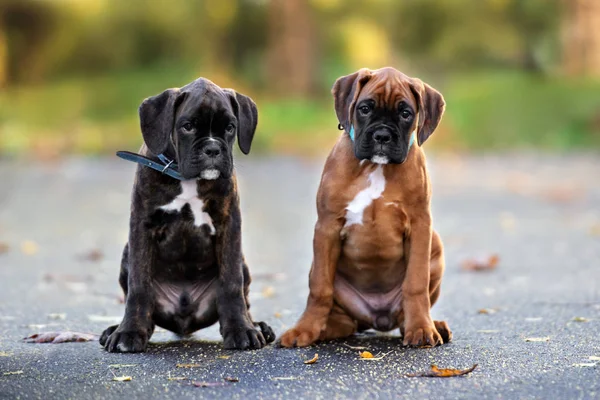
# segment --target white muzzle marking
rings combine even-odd
[[[217,179],[220,175],[220,171],[219,171],[216,169],[209,169],[202,171],[201,176],[200,174],[201,179],[208,180],[213,180]]]
[[[372,157],[371,162],[375,163],[376,164],[386,164],[390,161],[389,160],[387,156],[380,155],[376,155]]]

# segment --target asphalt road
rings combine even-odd
[[[433,199],[434,225],[445,242],[447,267],[441,298],[433,310],[434,318],[447,320],[454,333],[453,343],[432,349],[403,349],[395,331],[388,335],[369,334],[303,349],[279,349],[271,346],[259,351],[239,352],[223,350],[216,326],[197,333],[191,341],[180,341],[164,330],[156,333],[146,354],[107,354],[96,342],[57,344],[28,344],[20,339],[35,332],[69,330],[98,333],[124,315],[117,280],[121,248],[126,239],[133,166],[116,159],[68,159],[51,165],[0,160],[0,244],[0,317],[0,398],[86,399],[149,398],[173,399],[196,398],[352,398],[600,399],[600,361],[589,357],[600,357],[600,159],[597,154],[559,155],[511,154],[487,156],[431,156],[429,162],[434,191]],[[252,156],[238,159],[244,223],[244,248],[254,278],[251,292],[254,319],[267,321],[280,334],[296,320],[305,304],[315,210],[315,194],[322,162]],[[406,374],[428,370],[431,364],[453,369],[479,365],[470,375],[451,378],[408,378]],[[495,254],[500,258],[496,270],[485,272],[462,271],[461,264],[468,258]],[[366,347],[382,360],[361,360],[357,351],[345,345]],[[319,362],[308,366],[302,362],[319,353]],[[131,376],[131,382],[113,382],[113,376]],[[207,382],[209,387],[196,387],[191,382]],[[548,338],[540,342],[527,342],[526,338]],[[180,364],[195,364],[195,368],[178,368]],[[479,309],[492,309],[493,313],[479,314]],[[225,377],[236,377],[239,382],[226,382]]]

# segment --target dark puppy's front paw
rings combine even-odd
[[[272,328],[264,322],[255,322],[254,324],[255,326],[260,328],[262,334],[265,339],[267,344],[273,342],[276,338],[276,336]]]
[[[252,326],[241,325],[230,328],[223,329],[224,347],[227,349],[245,350],[250,349],[259,349],[266,345],[266,341],[265,338],[261,332],[257,330]]]
[[[104,330],[100,337],[99,342],[101,346],[105,346],[107,341],[110,336],[118,327],[118,325],[113,325]]]
[[[109,352],[117,352],[126,353],[143,352],[146,350],[148,342],[148,336],[144,331],[124,330],[117,328],[105,339],[104,348]],[[107,329],[108,332],[112,327]]]

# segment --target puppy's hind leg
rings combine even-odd
[[[320,335],[319,340],[330,340],[348,337],[356,332],[358,328],[358,323],[354,320],[338,305],[334,305],[327,321],[325,329]]]
[[[251,281],[251,279],[248,267],[244,259],[243,266],[244,290],[244,294],[247,307],[247,312],[249,317],[251,321],[253,321],[254,326],[260,329],[266,342],[269,343],[273,342],[277,338],[272,328],[264,322],[260,321],[259,322],[255,322],[252,317],[249,310],[250,309],[249,294],[249,288]]]
[[[439,297],[441,289],[441,283],[445,267],[443,248],[442,242],[437,232],[433,231],[432,236],[432,243],[430,263],[430,284],[429,288],[430,298],[430,305],[433,306]],[[436,329],[442,338],[444,343],[449,343],[452,339],[452,332],[445,321],[433,321]]]
[[[119,283],[123,291],[124,295],[124,299],[126,300],[128,289],[127,283],[128,277],[128,260],[129,248],[128,244],[126,244],[123,251],[122,256],[120,272],[119,279]],[[106,343],[111,334],[118,328],[118,325],[113,325],[104,330],[100,337],[99,342],[104,347]]]
[[[144,237],[137,237],[136,247],[139,251],[133,251],[131,247],[132,241],[124,249],[120,276],[119,281],[125,293],[125,314],[123,320],[116,328],[112,327],[108,328],[103,335],[101,343],[108,352],[140,352],[145,351],[149,339],[153,334],[155,327],[152,317],[153,309],[153,304],[150,298],[150,289],[148,279],[144,279],[150,275],[148,270],[149,266],[148,262],[156,257],[152,247],[147,244]],[[137,284],[132,286],[132,282]]]

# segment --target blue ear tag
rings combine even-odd
[[[352,124],[349,134],[349,135],[352,141],[354,141],[355,135],[354,128]]]

